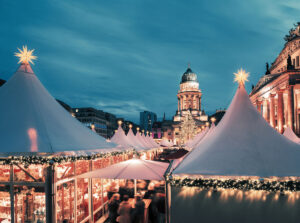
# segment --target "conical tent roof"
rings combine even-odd
[[[128,142],[129,140],[130,144],[138,150],[143,150],[147,149],[138,139],[136,135],[134,135],[134,134],[131,128],[130,128],[127,134]]]
[[[127,140],[129,140],[126,135],[124,131],[121,126],[119,126],[116,133],[115,133],[111,139],[111,143],[112,142],[122,146],[127,147],[131,146],[131,143]]]
[[[283,134],[283,135],[292,141],[298,143],[300,143],[300,138],[294,133],[292,129],[288,126],[285,130]]]
[[[174,175],[212,175],[235,176],[257,176],[262,177],[277,176],[281,177],[286,176],[300,176],[300,146],[297,144],[287,139],[272,128],[263,118],[252,104],[243,85],[240,85],[233,99],[229,108],[221,121],[211,134],[202,141],[199,146],[192,150],[173,172]]]
[[[32,70],[29,64],[23,63],[7,83],[0,88],[0,99],[2,106],[0,113],[0,153],[4,153],[15,152],[19,153],[30,152],[45,152],[49,153],[67,151],[89,150],[106,149],[115,147],[115,144],[106,142],[107,141],[83,125],[68,113],[48,92],[40,82]]]

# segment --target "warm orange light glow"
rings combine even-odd
[[[122,121],[120,119],[118,122],[119,127],[120,126],[122,125]]]
[[[132,128],[132,124],[129,124],[129,128],[131,129]]]
[[[241,85],[244,85],[245,81],[248,81],[248,79],[247,79],[249,75],[249,73],[245,73],[247,72],[241,68],[242,69],[239,69],[237,73],[234,73],[235,76],[234,81],[234,82],[238,82],[240,86]]]
[[[136,128],[138,132],[140,129],[139,127]]]
[[[19,58],[19,62],[18,63],[28,64],[30,63],[34,64],[32,60],[38,59],[36,58],[38,57],[33,55],[34,49],[33,50],[29,50],[28,51],[27,46],[23,46],[22,50],[21,51],[18,47],[19,52],[17,52],[16,51],[15,56]]]
[[[214,117],[213,118],[212,116],[211,121],[213,124],[216,120],[216,118]]]
[[[29,128],[27,132],[31,143],[30,150],[32,152],[38,152],[37,137],[37,133],[35,129],[33,128]]]

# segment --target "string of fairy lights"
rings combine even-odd
[[[289,191],[293,192],[300,191],[300,181],[294,180],[276,181],[261,179],[262,180],[238,179],[228,179],[224,180],[216,179],[191,178],[175,178],[173,179],[169,179],[169,183],[173,186],[178,187],[196,187],[206,189],[220,189],[218,188],[227,189],[252,190],[260,190],[272,192],[280,192]]]
[[[46,156],[34,155],[12,156],[8,156],[10,157],[0,159],[0,165],[23,164],[26,168],[30,165],[48,165],[61,164],[67,162],[73,162],[81,160],[94,160],[100,158],[109,158],[114,156],[125,155],[133,154],[134,155],[139,153],[135,150],[127,150],[123,151],[116,151],[104,153],[99,153],[88,155],[60,155]]]

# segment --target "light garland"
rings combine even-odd
[[[219,179],[187,178],[178,178],[174,179],[169,179],[169,183],[173,186],[180,187],[197,187],[207,189],[212,189],[210,188],[216,189],[220,188],[227,189],[251,190],[262,190],[271,192],[275,192],[279,191],[280,192],[289,191],[293,192],[300,191],[300,181],[293,180],[279,181],[271,181],[262,179],[260,180],[250,180],[242,179],[244,180],[233,179],[219,180]]]
[[[22,164],[26,168],[30,165],[34,164],[35,165],[48,165],[61,164],[67,162],[74,162],[80,160],[93,160],[99,158],[107,158],[120,155],[130,154],[130,153],[134,154],[138,154],[139,153],[135,150],[128,150],[124,151],[117,151],[105,153],[100,153],[88,155],[81,155],[67,156],[63,155],[59,156],[44,156],[34,155],[12,156],[7,157],[9,158],[4,158],[0,159],[0,165]]]

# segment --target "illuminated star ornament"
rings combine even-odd
[[[30,64],[34,64],[32,60],[38,59],[36,58],[38,57],[33,55],[34,49],[33,50],[29,50],[28,51],[27,46],[23,46],[22,50],[21,51],[18,47],[19,52],[17,52],[16,51],[15,56],[19,58],[19,62],[17,63],[27,64],[32,63]]]
[[[241,85],[244,85],[245,81],[248,81],[248,79],[247,79],[249,75],[249,73],[245,73],[247,72],[241,68],[242,69],[239,69],[237,73],[234,73],[235,76],[234,81],[234,82],[238,82],[240,86]]]

